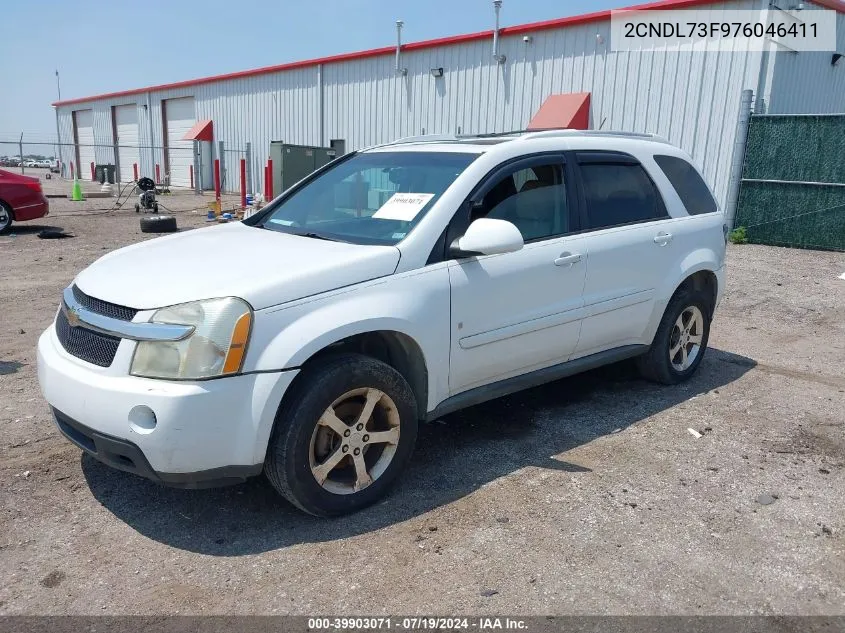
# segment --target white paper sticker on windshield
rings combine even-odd
[[[390,198],[371,216],[375,218],[406,221],[412,221],[415,217],[435,195],[431,193],[396,193]]]

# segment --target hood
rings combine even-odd
[[[395,247],[350,244],[303,237],[248,226],[241,223],[231,223],[185,232],[135,244],[109,253],[81,272],[75,282],[85,294],[113,303],[141,310],[152,309],[197,300],[229,296],[240,297],[259,309],[392,274],[398,263],[401,254]]]

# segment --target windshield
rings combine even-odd
[[[478,155],[470,153],[426,152],[373,152],[358,154],[340,163],[276,204],[259,225],[263,228],[312,237],[362,244],[394,245],[400,241],[414,228],[442,194]]]

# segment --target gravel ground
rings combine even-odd
[[[697,375],[682,387],[659,387],[637,379],[628,365],[613,366],[478,406],[423,427],[409,473],[383,504],[338,520],[311,519],[280,500],[262,478],[236,487],[202,491],[171,490],[101,466],[58,435],[38,390],[35,363],[35,341],[53,318],[61,291],[79,270],[110,249],[144,239],[133,211],[108,212],[110,201],[92,199],[78,206],[56,199],[46,220],[16,226],[15,237],[0,236],[0,533],[0,614],[387,614],[391,613],[656,614],[845,614],[845,377],[845,292],[844,255],[753,246],[730,248],[727,292],[713,325],[710,348]],[[185,229],[204,225],[205,200],[186,193],[162,199]],[[39,240],[35,234],[46,224],[73,232],[73,240]]]

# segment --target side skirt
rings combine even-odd
[[[648,351],[649,345],[627,345],[580,358],[509,378],[460,393],[445,400],[426,416],[426,421],[432,421],[450,413],[487,401],[603,366],[609,364],[638,356]]]

